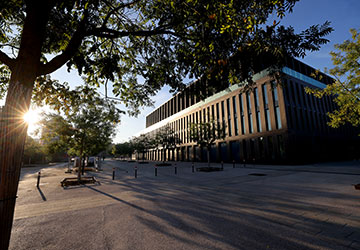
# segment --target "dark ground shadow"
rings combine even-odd
[[[151,231],[159,233],[175,241],[189,245],[195,249],[204,248],[203,243],[197,239],[205,239],[212,243],[218,242],[233,249],[352,249],[351,244],[355,241],[350,236],[359,233],[357,227],[336,221],[326,219],[348,217],[349,213],[328,204],[316,203],[316,200],[333,199],[335,204],[338,200],[354,202],[353,207],[360,207],[357,195],[338,193],[334,190],[323,188],[312,188],[305,185],[299,186],[286,183],[272,183],[271,180],[259,185],[263,177],[254,177],[254,182],[241,183],[241,177],[237,186],[234,181],[234,187],[224,186],[215,180],[213,184],[208,186],[200,185],[195,182],[191,184],[178,182],[174,183],[170,180],[161,180],[154,178],[130,179],[125,178],[111,183],[114,187],[119,186],[123,192],[129,191],[135,192],[134,196],[139,198],[130,203],[94,187],[87,188],[146,213],[135,216],[136,220]],[[143,208],[144,200],[156,204],[155,208]],[[193,237],[186,237],[190,232]],[[285,189],[283,185],[290,185]]]
[[[43,201],[47,201],[47,200],[44,194],[40,188],[41,187],[37,187],[38,190],[41,197]]]

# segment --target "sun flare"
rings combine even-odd
[[[26,113],[24,114],[23,118],[26,123],[30,126],[33,126],[34,125],[39,121],[40,117],[37,111],[31,109]]]

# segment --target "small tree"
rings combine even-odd
[[[155,138],[150,137],[146,135],[143,134],[139,136],[132,139],[131,142],[132,146],[137,153],[137,160],[140,152],[142,155],[142,159],[144,162],[144,156],[146,152],[150,149],[154,148],[156,143],[154,139]]]
[[[208,165],[210,168],[210,153],[211,147],[215,142],[217,140],[225,139],[226,135],[226,128],[224,125],[213,120],[211,120],[207,122],[196,123],[192,123],[190,126],[190,139],[197,143],[201,148],[205,148],[207,149],[207,153]]]
[[[158,130],[155,136],[155,140],[157,145],[163,149],[163,162],[167,161],[166,160],[166,152],[167,150],[171,150],[173,151],[181,141],[178,135],[174,131],[171,127],[171,126],[167,124],[167,125]]]
[[[129,142],[123,142],[125,143],[121,143],[114,145],[113,144],[112,150],[112,154],[115,156],[125,157],[124,156],[130,157],[134,151],[133,145]]]
[[[23,160],[24,162],[24,164],[39,163],[43,163],[44,161],[45,156],[44,152],[44,148],[40,143],[39,141],[29,136],[27,136],[25,143]]]
[[[86,88],[86,95],[75,99],[71,108],[66,111],[64,115],[56,114],[51,114],[44,119],[44,123],[42,138],[44,141],[48,141],[50,145],[64,145],[67,147],[69,155],[79,155],[81,163],[86,156],[95,155],[106,150],[111,143],[111,138],[115,132],[115,126],[119,120],[121,111],[116,108],[114,102],[104,100],[92,89]],[[84,93],[84,88],[80,87],[76,90]],[[78,171],[78,179],[81,179],[80,168]]]
[[[334,112],[328,114],[330,121],[328,124],[332,127],[336,128],[343,125],[347,122],[357,127],[360,125],[360,46],[360,33],[354,29],[350,30],[352,36],[352,40],[347,40],[340,44],[335,45],[335,48],[340,52],[331,52],[332,61],[335,67],[327,72],[337,80],[322,90],[318,89],[307,89],[307,93],[311,93],[320,98],[326,95],[334,97],[334,100],[338,107]]]
[[[39,124],[41,126],[37,133],[40,134],[40,140],[43,145],[43,149],[46,156],[47,160],[52,161],[56,158],[56,155],[62,154],[66,154],[69,148],[68,144],[71,136],[72,136],[71,126],[68,121],[65,120],[65,118],[57,114],[49,113],[50,114],[42,113],[42,119]]]

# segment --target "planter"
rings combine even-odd
[[[170,163],[159,163],[154,166],[161,166],[159,167],[164,166],[172,166],[172,164]]]
[[[66,178],[61,181],[61,185],[62,187],[73,186],[80,185],[91,184],[100,183],[94,178],[96,177],[82,177],[79,182],[78,177],[74,177],[70,178]]]
[[[197,170],[195,171],[200,172],[210,172],[219,171],[223,171],[223,169],[219,167],[199,167],[195,169]]]
[[[254,176],[266,176],[266,174],[260,173],[251,173],[247,175]]]

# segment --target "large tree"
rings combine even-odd
[[[286,12],[291,11],[297,0],[244,0],[240,1],[196,0],[122,0],[8,0],[0,2],[0,37],[1,89],[7,92],[5,106],[2,112],[0,131],[0,174],[0,249],[6,249],[8,245],[22,157],[27,125],[22,123],[22,114],[28,110],[34,89],[48,103],[52,103],[53,97],[60,99],[66,106],[66,95],[63,94],[64,86],[49,79],[48,75],[65,65],[70,69],[76,69],[89,84],[95,85],[112,83],[114,93],[129,109],[129,113],[137,113],[139,106],[151,103],[150,97],[166,83],[174,90],[182,86],[182,79],[187,76],[197,78],[201,76],[219,79],[219,83],[250,77],[254,71],[253,58],[263,53],[274,56],[279,61],[286,56],[303,56],[306,50],[316,50],[327,40],[322,37],[331,31],[327,23],[320,26],[314,26],[296,35],[292,27],[285,28],[277,22]],[[267,17],[276,11],[279,19],[266,27]]]
[[[327,85],[325,89],[322,90],[318,89],[307,89],[307,92],[311,92],[320,98],[326,95],[333,97],[337,107],[332,113],[327,113],[330,118],[329,126],[336,128],[348,122],[354,126],[359,127],[360,123],[360,32],[352,28],[350,32],[352,36],[352,40],[346,40],[341,44],[336,44],[335,47],[338,50],[335,52],[331,52],[332,61],[335,67],[329,70],[328,73],[336,79],[332,84]]]

